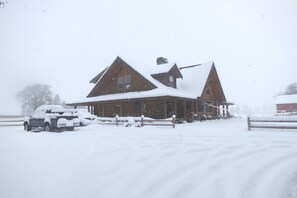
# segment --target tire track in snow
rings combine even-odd
[[[291,180],[289,185],[288,185],[286,198],[296,198],[297,196],[297,172],[295,172],[295,173]]]
[[[144,151],[145,156],[143,156],[143,152],[140,151],[141,155],[137,157],[139,157],[142,159],[148,157],[152,157],[142,161],[136,158],[136,164],[131,164],[134,170],[129,173],[130,175],[123,180],[117,180],[113,177],[112,181],[115,187],[120,193],[112,197],[117,197],[124,193],[125,194],[139,194],[139,191],[141,191],[140,195],[134,197],[139,197],[141,194],[141,197],[146,194],[151,194],[148,192],[154,191],[158,192],[158,188],[159,184],[167,181],[173,179],[176,175],[181,174],[184,170],[197,165],[198,161],[196,161],[184,164],[180,167],[174,168],[174,170],[170,170],[171,163],[167,164],[168,160],[176,163],[177,156],[184,156],[184,151],[188,149],[188,147],[185,147],[183,143],[179,142],[173,142],[164,144],[163,143],[157,144],[158,148],[153,152],[145,153]],[[140,182],[143,184],[139,186],[145,186],[145,189],[139,189],[131,190],[131,186],[135,185],[135,181],[138,181],[138,186]],[[163,177],[161,179],[159,174],[155,174],[161,172],[159,171],[164,169],[165,173],[170,172]],[[121,176],[121,178],[125,177],[124,172]],[[202,150],[203,155],[207,154]],[[164,146],[165,145],[171,145],[170,147]],[[156,177],[152,179],[152,175]]]
[[[185,182],[185,178],[189,177],[196,171],[204,168],[205,169],[209,168],[207,164],[208,164],[209,154],[211,154],[212,149],[207,148],[207,150],[204,149],[206,148],[190,148],[190,151],[191,151],[195,150],[200,152],[193,153],[193,152],[188,152],[189,150],[188,146],[184,147],[183,154],[187,153],[191,156],[192,160],[187,159],[185,164],[184,162],[179,166],[178,167],[171,170],[166,170],[164,174],[160,177],[154,178],[153,182],[147,184],[145,189],[135,197],[139,197],[141,195],[147,195],[147,197],[154,197],[158,196],[163,197],[169,197],[165,194],[172,191],[167,189],[177,189],[171,187],[177,182],[175,181],[180,181]],[[187,185],[182,189],[188,189],[188,187],[192,185]],[[176,158],[175,157],[176,163],[180,163],[178,159]],[[198,156],[192,156],[195,154],[201,154]],[[219,160],[216,164],[216,166],[218,166],[217,164],[220,164]],[[215,169],[215,167],[211,167],[210,169]],[[163,168],[162,167],[157,169],[159,169],[158,171]],[[167,167],[165,166],[163,165],[163,167]],[[206,151],[211,151],[209,152]],[[178,158],[178,153],[177,156]],[[188,180],[191,181],[193,180]],[[181,185],[183,184],[178,184]],[[162,196],[159,195],[161,194]]]
[[[158,167],[158,163],[162,162],[161,161],[160,154],[160,149],[163,147],[162,144],[157,144],[153,142],[145,140],[146,141],[136,141],[134,138],[132,141],[130,137],[131,142],[125,146],[131,145],[130,150],[127,154],[129,157],[125,159],[125,161],[121,163],[114,164],[112,169],[111,169],[103,175],[108,176],[104,180],[100,185],[100,193],[101,197],[119,197],[125,194],[125,195],[129,194],[131,190],[131,186],[135,186],[135,181],[137,181],[142,177],[144,173],[148,175],[153,171],[155,167]],[[162,150],[167,150],[176,147],[166,147],[167,149]],[[110,189],[111,185],[113,189]]]
[[[277,156],[270,160],[266,160],[261,167],[256,167],[252,172],[241,191],[241,197],[246,198],[277,197],[282,197],[284,193],[280,187],[274,183],[282,179],[282,174],[286,174],[284,170],[288,169],[293,166],[290,164],[297,164],[297,152],[292,152],[294,153],[287,154],[283,156]],[[284,188],[284,186],[281,187]]]
[[[204,166],[196,170],[192,170],[189,174],[183,176],[186,178],[182,179],[185,183],[176,183],[176,185],[172,188],[177,190],[175,190],[170,197],[191,197],[194,195],[200,194],[204,197],[232,197],[230,196],[224,196],[227,194],[224,190],[224,188],[228,182],[228,175],[225,175],[232,171],[232,165],[234,161],[240,161],[250,157],[254,154],[258,155],[262,152],[266,152],[266,149],[254,149],[253,151],[239,150],[231,150],[229,146],[221,150],[214,153],[211,157],[206,159],[207,161]],[[220,156],[219,154],[225,154]],[[215,156],[217,158],[212,158]]]
[[[247,181],[241,182],[238,189],[230,193],[230,189],[234,183],[227,180],[234,168],[240,168],[240,164],[251,163],[269,150],[287,149],[281,145],[263,146],[267,140],[261,141],[258,145],[244,144],[236,144],[232,141],[228,141],[224,138],[209,138],[205,141],[198,136],[194,137],[200,142],[206,142],[201,144],[190,143],[186,141],[178,142],[173,137],[152,138],[148,137],[143,141],[142,137],[136,138],[128,138],[123,136],[118,138],[119,142],[124,142],[121,146],[126,149],[113,150],[115,155],[126,155],[128,158],[123,158],[121,162],[117,161],[110,170],[105,175],[97,187],[101,190],[97,197],[120,197],[124,195],[128,197],[193,197],[193,195],[201,197],[227,197],[241,197],[249,190]],[[185,155],[193,157],[184,161],[181,161]],[[99,155],[106,156],[111,153],[107,152]],[[261,180],[260,174],[254,179]],[[172,168],[170,162],[175,162]],[[263,191],[258,193],[263,196]],[[225,147],[222,142],[228,144]],[[231,177],[236,178],[232,174]],[[255,197],[251,196],[246,198]],[[213,147],[220,146],[217,148]]]

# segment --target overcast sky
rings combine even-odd
[[[63,100],[69,101],[86,96],[92,87],[88,82],[119,55],[149,64],[155,64],[156,57],[163,56],[181,66],[211,61],[215,62],[227,100],[234,102],[239,105],[263,105],[272,102],[274,94],[282,90],[289,84],[297,81],[297,0],[291,0],[185,0],[181,1],[169,0],[160,1],[154,0],[147,1],[135,0],[123,1],[117,0],[99,1],[53,0],[49,1],[35,0],[6,0],[7,4],[0,9],[0,84],[1,88],[0,109],[0,114],[20,114],[20,106],[16,101],[16,93],[29,84],[40,83],[51,85],[54,92],[60,94]]]

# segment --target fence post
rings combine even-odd
[[[116,115],[116,126],[118,126],[118,115]]]
[[[141,125],[143,128],[144,124],[144,115],[142,115],[141,118]]]
[[[250,132],[251,127],[250,122],[250,117],[248,117],[247,120],[248,129]]]
[[[176,116],[174,115],[172,116],[173,128],[175,128]]]

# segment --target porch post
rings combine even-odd
[[[221,115],[220,114],[220,109],[219,102],[216,103],[217,111],[217,116]]]
[[[143,99],[141,99],[140,102],[140,112],[141,116],[144,115],[143,106]]]
[[[165,97],[164,102],[164,109],[165,113],[164,111],[165,118],[166,120],[167,116],[167,101]]]
[[[177,115],[177,103],[175,98],[174,101],[174,115]]]
[[[223,105],[223,116],[225,119],[225,105]]]
[[[123,116],[123,109],[122,100],[120,103],[121,108],[120,109],[120,115],[118,116]]]
[[[183,115],[185,119],[187,118],[187,114],[186,103],[186,99],[184,99],[184,115]]]

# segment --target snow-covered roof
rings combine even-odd
[[[169,63],[157,65],[147,65],[131,59],[125,57],[125,58],[120,57],[122,60],[135,69],[148,80],[150,80],[151,75],[156,74],[165,73],[169,72],[176,63]],[[94,83],[98,83],[109,69],[112,64],[112,62],[110,65],[106,67],[103,71],[91,80],[90,82]]]
[[[152,67],[149,68],[151,69],[149,73],[152,74],[166,73],[170,71],[175,64],[176,63],[167,63],[165,64],[155,65]]]
[[[295,95],[281,95],[276,97],[275,104],[286,104],[295,103],[296,105],[297,101],[297,94],[293,94]]]
[[[147,91],[135,92],[130,92],[113,94],[97,96],[95,97],[82,98],[72,102],[73,104],[86,103],[96,102],[105,101],[120,100],[125,99],[129,99],[146,98],[168,96],[186,98],[196,99],[198,97],[193,94],[190,94],[173,88],[167,87],[161,87],[163,88],[158,88],[151,90]]]
[[[194,94],[197,96],[201,96],[203,91],[211,69],[212,68],[213,62],[205,62],[207,63],[200,64],[196,66],[185,68],[184,68],[180,70],[183,76],[183,79],[178,80],[177,84],[178,88],[186,92]]]
[[[148,91],[120,93],[84,98],[71,102],[74,104],[95,102],[116,100],[127,99],[145,98],[167,96],[196,99],[196,98],[201,96],[205,85],[208,78],[211,67],[213,64],[213,62],[204,63],[197,66],[180,70],[183,78],[178,81],[177,88],[172,88],[165,85],[160,82],[152,77],[152,74],[168,72],[176,63],[172,63],[157,65],[146,65],[130,59],[120,57],[122,60],[132,67],[141,75],[146,79],[152,83],[156,88]],[[105,73],[109,70],[110,66],[103,72]],[[104,75],[104,73],[100,78],[97,83],[99,82]]]

